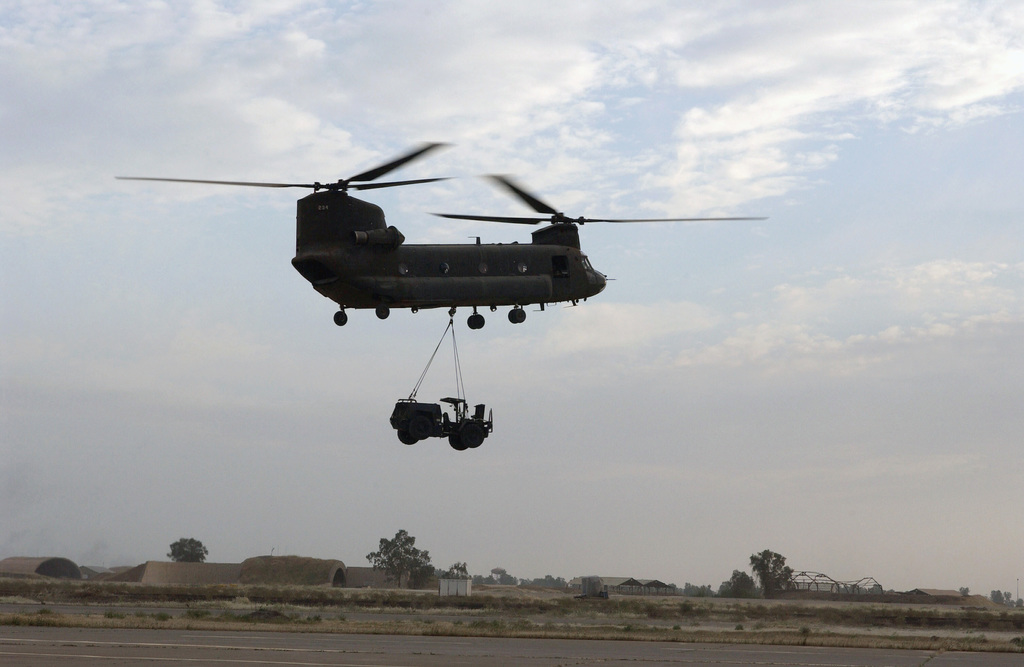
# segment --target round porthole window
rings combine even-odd
[[[441,263],[439,266],[439,270],[442,275],[446,275],[450,272],[450,268],[448,264],[449,263]]]
[[[409,271],[409,267],[404,263],[400,263],[398,266],[398,273],[403,276],[408,275]]]
[[[483,262],[481,262],[478,267],[480,273],[485,275],[488,271],[488,267],[487,263]]]
[[[517,271],[521,274],[525,274],[527,271],[527,266],[525,262],[519,262],[516,267]]]

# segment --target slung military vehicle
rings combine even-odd
[[[411,445],[430,437],[448,438],[450,446],[459,451],[478,448],[493,430],[493,412],[488,413],[485,419],[485,404],[477,404],[472,414],[469,413],[466,401],[461,398],[446,397],[439,402],[450,404],[454,409],[454,418],[450,417],[439,404],[417,402],[413,399],[404,399],[397,402],[389,421],[403,444]]]

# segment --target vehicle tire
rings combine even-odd
[[[486,433],[483,427],[479,424],[475,422],[468,422],[463,425],[460,431],[460,437],[463,445],[469,448],[476,448],[480,446],[486,437]]]
[[[408,431],[400,430],[397,433],[399,439],[403,444],[408,445],[413,445],[417,443],[418,439],[412,437]]]
[[[339,310],[333,315],[334,322],[338,327],[343,326],[347,323],[348,319],[347,315],[344,310]]]
[[[417,440],[422,440],[431,436],[433,430],[431,422],[429,418],[421,414],[412,417],[409,422],[408,427],[408,432],[411,438]]]
[[[390,308],[385,304],[380,304],[376,307],[375,312],[377,317],[382,320],[387,319],[390,314]]]
[[[470,329],[477,330],[482,329],[485,323],[484,316],[478,313],[473,313],[475,314],[470,315],[467,321],[467,323]]]
[[[450,446],[454,449],[458,451],[464,451],[467,447],[462,440],[460,431],[452,431],[449,435],[449,440]]]
[[[526,312],[520,306],[509,311],[508,318],[511,323],[515,324],[519,324],[524,322],[526,318]]]

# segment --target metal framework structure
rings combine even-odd
[[[883,588],[873,577],[867,577],[851,582],[843,582],[837,581],[824,574],[815,572],[803,571],[794,573],[790,583],[790,589],[841,594],[880,594],[884,592]]]

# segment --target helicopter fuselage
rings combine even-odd
[[[577,227],[570,224],[554,224],[533,232],[531,243],[471,244],[404,244],[404,237],[395,227],[387,227],[382,210],[375,205],[353,198],[346,193],[329,191],[312,194],[298,201],[296,257],[291,262],[319,293],[346,308],[431,308],[521,306],[583,300],[604,290],[606,277],[594,269],[580,249]]]

